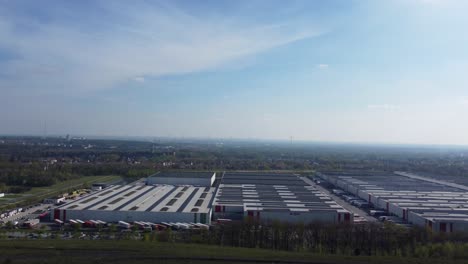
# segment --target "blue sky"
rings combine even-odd
[[[36,1],[0,1],[0,134],[42,134],[45,121],[49,134],[110,135],[287,139],[291,136],[301,140],[326,141],[434,144],[468,144],[468,33],[467,2],[451,0],[335,1]]]

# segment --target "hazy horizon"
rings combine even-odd
[[[468,33],[467,1],[450,0],[336,1],[103,1],[0,1],[0,135],[88,135],[124,137],[217,138],[288,140],[293,137],[293,141],[381,144],[468,145],[468,124],[463,118],[468,115]]]
[[[255,138],[211,137],[200,137],[148,136],[141,136],[123,135],[119,136],[111,135],[70,134],[63,135],[61,134],[51,134],[43,135],[37,134],[0,134],[0,137],[9,138],[9,137],[16,138],[40,138],[45,140],[50,139],[56,139],[65,138],[68,136],[73,139],[82,138],[88,140],[113,140],[134,141],[162,143],[175,143],[202,142],[213,144],[223,143],[228,144],[238,143],[245,144],[286,145],[294,147],[301,146],[325,146],[329,147],[334,146],[367,147],[373,148],[377,147],[392,148],[409,148],[422,149],[445,150],[451,150],[455,149],[462,150],[468,150],[468,145],[458,144],[428,144],[420,143],[420,144],[400,142],[400,143],[395,142],[391,143],[387,142],[370,142],[348,141],[320,141],[308,140],[284,139]]]

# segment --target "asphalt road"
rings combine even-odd
[[[37,211],[46,211],[49,206],[53,207],[53,205],[51,204],[41,204],[38,206],[34,206],[28,209],[24,208],[23,207],[24,211],[9,217],[1,219],[0,221],[2,221],[5,223],[10,221],[14,222],[15,221],[21,222],[26,220],[29,219],[35,218],[39,216],[39,213],[34,213]]]
[[[331,198],[338,204],[340,205],[347,210],[364,218],[366,221],[371,222],[375,222],[379,221],[375,218],[371,216],[366,212],[350,204],[339,197],[330,192],[329,190],[317,184],[308,178],[306,177],[300,177],[302,180],[309,184],[313,186],[317,189],[326,194]]]

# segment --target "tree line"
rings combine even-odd
[[[175,242],[208,244],[222,246],[256,248],[303,252],[309,252],[326,255],[354,255],[377,256],[390,256],[407,257],[468,259],[468,234],[464,233],[447,234],[443,233],[435,234],[423,228],[414,227],[409,229],[389,223],[383,225],[377,224],[351,225],[339,224],[329,224],[321,222],[306,224],[295,224],[280,222],[261,223],[253,221],[245,221],[243,222],[220,225],[216,225],[208,231],[202,230],[192,230],[184,232],[174,232],[169,230],[158,234],[147,234],[144,240],[151,240]]]

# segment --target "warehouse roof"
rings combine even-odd
[[[293,174],[261,173],[225,173],[222,178],[214,202],[214,206],[218,205],[243,206],[245,210],[282,211],[280,210],[295,211],[326,210],[344,209],[335,203],[331,198],[306,183],[297,176]]]
[[[334,177],[343,181],[350,185],[359,186],[360,189],[373,190],[377,187],[381,190],[382,186],[386,191],[398,191],[429,192],[433,191],[440,192],[465,192],[466,190],[458,188],[453,185],[445,185],[433,180],[423,180],[422,177],[418,178],[389,173],[376,173],[374,174],[370,172],[324,172],[325,175]]]
[[[70,203],[61,206],[60,209],[73,210],[92,210],[115,211],[136,211],[159,212],[193,212],[208,213],[211,207],[211,200],[214,194],[215,188],[205,187],[184,186],[162,185],[150,186],[142,185],[117,185],[92,194]]]
[[[159,172],[154,174],[149,176],[149,177],[168,178],[209,178],[213,177],[214,173],[215,172]]]

